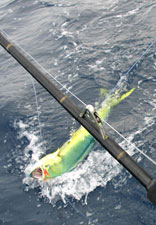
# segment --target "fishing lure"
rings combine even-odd
[[[93,147],[95,145],[96,141],[94,137],[93,137],[82,125],[62,147],[57,149],[57,151],[47,155],[38,161],[34,166],[30,174],[30,176],[36,179],[43,180],[47,181],[46,180],[54,178],[63,174],[70,171],[75,168],[78,164],[80,162],[86,157]],[[119,93],[111,94],[101,105],[100,109],[97,111],[99,116],[102,121],[106,119],[110,113],[113,107],[117,105],[134,91],[134,88],[121,96],[120,97]]]

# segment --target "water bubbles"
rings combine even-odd
[[[121,205],[120,204],[116,206],[115,207],[116,210],[120,210],[121,209]]]
[[[9,8],[8,13],[13,13],[13,11],[14,10],[10,9]]]

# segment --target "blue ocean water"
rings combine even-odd
[[[0,142],[1,146],[0,151],[0,225],[63,225],[84,224],[105,225],[109,224],[116,225],[151,225],[156,224],[155,207],[146,197],[146,190],[99,145],[90,153],[89,157],[72,172],[64,175],[57,179],[46,183],[38,183],[30,179],[27,175],[28,170],[41,154],[54,151],[59,147],[69,138],[72,131],[80,127],[43,88],[35,82],[38,99],[43,140],[40,137],[33,86],[30,75],[0,47]],[[131,1],[124,0],[92,1],[75,0],[71,1],[11,0],[0,0],[0,28],[9,34],[11,38],[29,53],[58,80],[87,104],[94,104],[101,101],[100,88],[106,88],[111,90],[152,41],[156,38],[155,25],[156,5],[154,0],[147,1],[143,0]],[[154,160],[156,160],[156,143],[155,136],[156,124],[156,46],[155,44],[131,72],[128,78],[127,84],[129,88],[136,87],[135,92],[127,99],[115,108],[108,119],[110,124]],[[155,166],[111,130],[106,127],[111,136],[123,146],[152,176],[156,177]]]

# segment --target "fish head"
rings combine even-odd
[[[31,171],[30,174],[31,177],[38,180],[46,181],[46,180],[54,178],[54,176],[52,174],[52,166],[50,165],[44,165],[39,162],[40,163],[35,164],[35,165]]]
[[[42,158],[35,164],[30,173],[30,176],[35,179],[39,180],[46,181],[49,179],[52,179],[59,175],[60,171],[61,160],[58,159],[57,152],[56,152],[49,154]]]

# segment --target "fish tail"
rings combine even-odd
[[[118,98],[116,100],[116,104],[115,105],[119,104],[119,103],[130,95],[131,95],[131,94],[135,89],[136,88],[132,88],[131,90],[125,93]]]
[[[127,92],[122,95],[120,95],[119,91],[117,91],[114,93],[108,96],[106,100],[102,103],[102,106],[100,110],[98,111],[100,116],[102,119],[103,120],[107,119],[107,118],[111,111],[113,107],[117,105],[123,100],[129,96],[135,89],[136,88],[132,88],[131,90]]]

